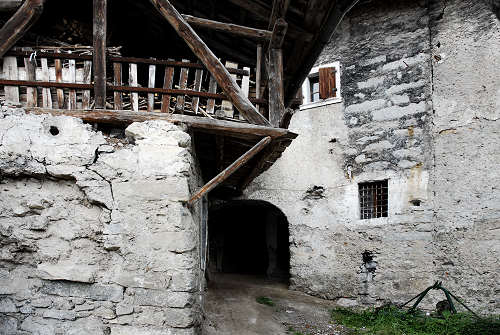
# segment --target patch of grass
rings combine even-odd
[[[274,306],[275,304],[272,300],[271,298],[263,296],[259,296],[261,297],[257,297],[256,300],[257,303],[262,304],[269,306]]]
[[[500,334],[500,317],[498,316],[480,319],[476,318],[470,314],[459,313],[454,315],[444,311],[442,318],[429,317],[420,312],[410,313],[392,306],[388,306],[380,309],[371,309],[363,311],[353,311],[348,309],[340,308],[332,310],[331,315],[333,320],[338,323],[342,324],[355,330],[355,334],[392,335],[486,335],[495,335]]]

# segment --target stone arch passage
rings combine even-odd
[[[289,234],[288,220],[281,210],[267,201],[253,200],[234,200],[209,210],[208,232],[209,236],[209,268],[210,272],[231,273],[265,276],[270,278],[288,282],[290,265]]]

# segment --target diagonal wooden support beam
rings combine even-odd
[[[171,25],[178,34],[187,44],[194,53],[206,67],[226,94],[232,103],[245,118],[247,120],[255,124],[270,126],[269,121],[259,113],[242,91],[233,78],[232,78],[227,70],[209,48],[199,37],[188,23],[183,19],[181,15],[172,5],[168,0],[150,0],[157,9]]]
[[[17,11],[4,25],[0,31],[0,57],[3,57],[8,50],[15,45],[18,40],[22,38],[29,29],[37,20],[41,16],[45,0],[26,0],[22,6]]]
[[[271,137],[267,136],[260,141],[253,147],[234,162],[224,170],[207,183],[190,198],[187,204],[191,205],[195,202],[205,194],[220,184],[224,181],[237,170],[246,163],[253,157],[267,146],[271,141]]]

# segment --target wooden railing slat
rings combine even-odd
[[[187,87],[187,83],[189,71],[189,69],[182,66],[179,79],[179,89],[184,91]],[[185,97],[183,94],[177,96],[176,111],[182,114],[184,113]],[[184,62],[188,63],[190,61],[188,60],[183,59],[183,63]]]
[[[84,61],[83,78],[83,83],[88,84],[92,83],[91,82],[92,66],[92,62],[90,61]],[[90,90],[85,90],[83,91],[82,100],[82,109],[86,109],[90,107],[90,102],[91,94]]]
[[[199,69],[198,68],[195,72],[195,77],[194,88],[192,88],[196,91],[201,91],[202,82],[203,70]],[[194,113],[198,113],[200,97],[193,97],[192,102],[192,108]]]
[[[4,78],[10,80],[18,80],[18,70],[17,61],[16,57],[4,57],[3,62],[3,70]],[[20,103],[19,96],[19,87],[15,86],[5,86],[5,100],[15,103]]]
[[[150,88],[154,88],[155,86],[156,66],[157,65],[150,65],[149,68],[149,78],[148,87]],[[155,94],[153,93],[149,93],[148,96],[148,100],[147,111],[149,112],[153,112],[154,110],[154,102]]]
[[[31,61],[29,57],[25,57],[24,60],[25,67],[26,73],[26,80],[32,81],[36,81],[36,63]],[[37,107],[38,98],[37,89],[36,87],[27,87],[27,106],[30,107]]]
[[[62,63],[61,59],[55,59],[55,64],[56,82],[58,83],[62,83],[63,81],[62,67]],[[64,108],[64,90],[59,88],[56,90],[58,106],[59,110]]]
[[[211,74],[210,76],[209,87],[209,91],[207,92],[215,94],[217,90],[217,83],[215,79]],[[212,114],[214,113],[215,105],[215,99],[208,99],[207,104],[207,113]]]
[[[114,64],[113,62],[114,78],[113,82],[115,86],[120,86],[123,84],[122,81],[122,64],[120,63],[115,62]],[[114,108],[117,110],[122,110],[123,108],[123,103],[122,92],[118,91],[114,91]]]
[[[169,66],[168,65],[165,69],[163,88],[166,89],[170,89],[172,88],[173,80],[174,68]],[[162,97],[161,113],[167,113],[169,112],[170,100],[171,96],[168,94],[163,94]]]
[[[52,99],[50,88],[42,88],[42,104],[44,108],[53,108]],[[42,71],[42,78],[41,76],[42,81],[44,81],[49,82],[50,80],[48,64],[48,62],[47,58],[43,58],[41,59]],[[76,106],[75,104],[75,108],[76,110]]]
[[[129,65],[129,85],[132,87],[137,87],[138,85],[137,70],[137,64],[131,63]],[[136,111],[140,110],[139,109],[139,97],[138,93],[134,92],[130,94],[130,96],[131,110]]]
[[[233,105],[230,101],[226,100],[225,100],[223,101],[222,102],[222,113],[223,111],[225,117],[233,118],[234,114]],[[227,61],[226,62],[225,67],[229,69],[229,68],[233,68],[233,69],[238,67],[238,64],[233,62]],[[236,82],[237,77],[236,74],[231,74],[231,76]]]
[[[69,63],[69,68],[68,66],[69,73],[69,80],[67,80],[71,83],[76,83],[76,62],[73,58],[68,61]],[[76,95],[76,91],[75,89],[71,89],[69,90],[68,109],[71,109],[69,110],[77,109]]]

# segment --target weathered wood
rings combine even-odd
[[[69,83],[61,82],[62,83],[54,82],[33,81],[18,80],[5,80],[0,80],[0,85],[11,86],[25,86],[32,87],[61,88],[65,88],[79,90],[90,89],[94,89],[92,84],[73,83]],[[5,63],[5,58],[4,61]],[[110,86],[113,87],[115,86]],[[137,88],[140,89],[142,88]]]
[[[225,32],[235,35],[249,38],[268,41],[272,35],[271,31],[252,28],[244,26],[234,24],[230,23],[224,23],[207,19],[195,17],[188,15],[182,15],[183,18],[192,26]]]
[[[262,68],[262,44],[258,44],[257,46],[256,65],[256,97],[258,100],[261,96],[261,80]],[[260,113],[260,108],[261,107],[257,106],[257,109]]]
[[[174,68],[169,66],[168,65],[165,69],[164,80],[163,88],[166,89],[170,89],[172,88],[173,80]],[[162,97],[161,113],[168,113],[169,111],[170,101],[171,97],[170,94],[163,94]]]
[[[242,79],[242,87],[241,85],[242,90],[247,98],[249,97],[250,89],[250,77],[248,76],[243,76]],[[239,115],[240,119],[244,119],[242,115],[240,113]],[[250,68],[246,67],[244,67],[244,69],[250,71]],[[259,110],[258,106],[256,106],[257,110]]]
[[[203,70],[199,69],[198,68],[195,72],[195,78],[193,90],[197,91],[201,91],[202,82]],[[199,107],[199,97],[194,97],[192,100],[192,109],[194,113],[198,113]]]
[[[42,13],[45,0],[25,0],[23,4],[9,20],[4,25],[0,31],[0,57],[3,57],[8,50],[21,38],[38,19]]]
[[[92,62],[90,61],[84,61],[83,78],[83,83],[87,84],[91,84]],[[82,109],[86,109],[90,108],[90,102],[91,94],[90,90],[84,90],[82,96]]]
[[[247,120],[256,124],[269,125],[269,123],[255,108],[249,100],[244,95],[233,78],[213,53],[188,24],[171,4],[168,0],[150,0],[158,10],[167,20],[176,31],[180,37],[184,40],[196,56],[200,59],[217,81],[219,85],[227,95],[229,99],[239,111]]]
[[[179,79],[179,89],[184,91],[187,87],[188,73],[188,68],[181,68]],[[184,94],[182,94],[177,96],[177,101],[176,106],[175,108],[177,112],[183,114],[184,112],[185,97]],[[183,59],[183,62],[189,62],[189,60]]]
[[[114,64],[113,62],[113,70],[114,74],[113,78],[113,82],[115,86],[122,86],[123,82],[122,81],[122,64],[120,63],[115,62]],[[123,96],[122,92],[116,91],[114,91],[114,108],[118,110],[124,109],[123,108]]]
[[[30,81],[36,81],[36,63],[33,59],[33,62],[29,57],[25,57],[24,60],[26,75],[26,79]],[[27,87],[27,100],[26,105],[29,107],[35,107],[37,106],[38,96],[36,86],[35,88],[31,87]]]
[[[282,116],[284,112],[283,81],[283,63],[282,50],[271,48],[269,51],[268,62],[269,84],[269,121],[274,127],[278,127]]]
[[[155,65],[150,65],[149,68],[149,77],[148,86],[149,88],[153,88],[155,87],[156,67]],[[154,110],[154,102],[155,94],[153,93],[149,93],[148,95],[148,99],[147,103],[148,103],[147,107],[147,111],[149,112],[153,112]]]
[[[25,109],[29,112],[37,114],[65,115],[79,118],[92,123],[105,123],[122,125],[151,120],[162,120],[169,121],[176,124],[185,124],[192,129],[203,132],[245,139],[257,139],[263,136],[269,136],[272,138],[283,138],[292,139],[298,137],[296,134],[285,129],[275,128],[244,123],[213,119],[202,117],[184,115],[176,114],[135,112],[128,110],[97,110],[93,109],[85,110],[47,109],[34,107]]]
[[[76,83],[76,62],[73,58],[68,61],[69,63],[68,71],[69,73],[69,82],[72,83]],[[68,103],[68,109],[77,109],[76,91],[75,89],[71,89],[69,90]]]
[[[94,78],[94,95],[96,108],[105,108],[106,102],[106,47],[107,25],[107,0],[93,0],[93,56]]]
[[[129,64],[129,85],[132,87],[137,87],[138,85],[137,68],[137,64],[131,64],[133,63]],[[139,97],[138,93],[135,92],[130,94],[130,100],[131,108],[134,112],[139,110]]]
[[[193,195],[188,202],[190,206],[191,205],[204,195],[219,185],[223,182],[236,171],[241,167],[246,164],[249,160],[266,147],[271,141],[271,137],[267,136],[261,140],[254,146],[224,170],[208,182]]]
[[[217,89],[217,83],[213,76],[210,76],[209,87],[209,88],[208,92],[214,94],[216,93]],[[209,99],[208,98],[206,110],[207,108],[207,113],[212,114],[214,113],[215,105],[215,99]]]
[[[23,1],[24,0],[1,0],[0,3],[0,12],[13,11],[17,9],[22,5]]]
[[[290,0],[273,0],[273,5],[271,13],[269,20],[268,29],[273,29],[274,26],[276,21],[280,18],[284,18],[286,14],[288,7],[290,3]]]
[[[17,81],[19,77],[17,62],[17,57],[4,57],[3,62],[3,76],[8,80]],[[16,103],[20,103],[19,96],[19,85],[12,84],[12,86],[5,86],[5,99],[10,102]]]
[[[221,108],[224,115],[226,117],[232,118],[234,115],[233,105],[230,101],[224,100],[223,102],[222,100]],[[233,63],[235,62],[226,61],[226,65],[225,63],[226,68],[237,68],[239,64]],[[232,74],[231,75],[232,79],[236,81],[236,75]]]
[[[52,108],[53,106],[52,101],[52,97],[50,88],[45,87],[47,88],[42,88],[42,106],[46,108]],[[48,61],[46,58],[42,58],[41,61],[42,73],[41,80],[47,82],[49,82],[50,78],[49,72]],[[75,72],[75,76],[76,78],[76,74]]]
[[[270,43],[270,48],[274,48],[277,49],[282,48],[282,47],[286,33],[288,28],[288,24],[287,23],[284,19],[280,18],[278,19],[277,19],[273,29],[272,35]]]
[[[63,82],[62,63],[61,59],[55,59],[55,67],[56,79],[56,83],[61,83]],[[64,108],[64,90],[60,88],[57,88],[56,91],[58,106],[60,109]]]

